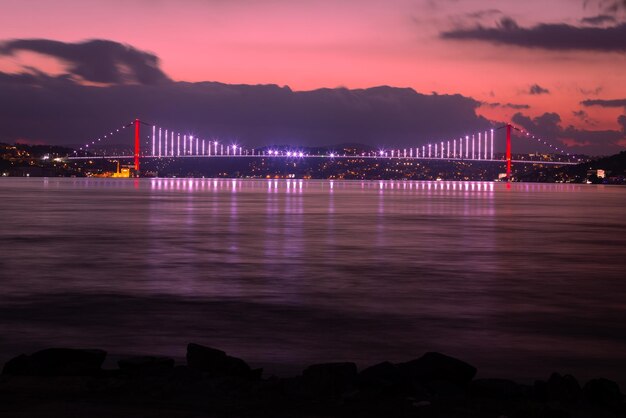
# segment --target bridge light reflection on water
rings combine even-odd
[[[436,347],[478,365],[480,372],[526,379],[545,378],[546,367],[569,371],[582,379],[603,376],[624,381],[625,290],[623,257],[615,257],[625,245],[623,208],[626,189],[597,185],[457,182],[271,180],[147,178],[135,179],[71,178],[26,179],[3,179],[1,210],[5,224],[2,293],[5,309],[18,309],[19,315],[1,315],[2,329],[28,328],[29,333],[13,333],[11,348],[45,344],[76,346],[87,340],[111,353],[146,352],[170,356],[175,345],[184,359],[184,344],[197,335],[263,367],[287,358],[299,374],[302,365],[348,358],[366,366],[386,360],[400,362]],[[3,347],[5,358],[25,350]],[[596,362],[580,362],[581,358],[601,359]]]
[[[280,191],[289,192],[298,190],[300,192],[306,191],[317,192],[326,190],[331,192],[336,188],[348,190],[353,189],[356,184],[360,190],[401,191],[422,191],[493,192],[498,184],[493,182],[465,181],[398,181],[392,180],[364,181],[282,179],[201,179],[164,178],[152,178],[150,182],[150,188],[155,191],[214,191],[225,190],[238,191],[259,189],[260,185],[265,184],[268,191],[273,192]],[[515,186],[529,191],[529,185],[521,184]],[[533,190],[537,189],[537,185],[530,185]]]

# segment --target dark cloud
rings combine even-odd
[[[585,0],[584,5],[594,3],[602,10],[612,13],[616,13],[620,11],[626,10],[626,0]]]
[[[495,102],[493,103],[483,103],[483,105],[493,108],[498,108],[496,107],[513,109],[517,110],[528,109],[530,108],[530,106],[526,104],[522,104],[504,103]]]
[[[482,19],[487,17],[491,17],[502,14],[502,11],[498,9],[484,9],[486,10],[481,10],[473,12],[467,13],[467,17],[474,19]]]
[[[191,83],[173,82],[155,85],[112,85],[104,88],[83,85],[65,77],[52,77],[40,74],[0,74],[0,142],[13,142],[17,139],[44,140],[53,144],[80,145],[136,117],[174,130],[210,138],[214,136],[225,141],[235,140],[247,146],[279,144],[320,145],[355,142],[378,146],[395,146],[424,143],[435,138],[448,138],[490,128],[490,122],[475,113],[481,102],[461,95],[421,94],[409,89],[382,86],[368,89],[351,90],[343,88],[296,92],[288,88],[271,85],[230,85],[212,82]]]
[[[585,120],[588,116],[587,112],[583,111],[585,110],[582,110],[578,111],[574,111],[572,112],[574,116],[582,120]]]
[[[589,125],[596,126],[598,122],[589,117],[588,113],[585,111],[581,109],[581,110],[572,112],[573,116],[577,118],[583,122]]]
[[[582,18],[580,23],[591,25],[598,25],[613,24],[617,23],[617,19],[614,16],[603,14],[595,16]]]
[[[519,29],[519,27],[516,21],[511,18],[507,16],[505,16],[501,18],[499,22],[497,22],[497,27],[500,29],[507,31],[514,31]]]
[[[591,89],[579,88],[579,90],[582,94],[587,95],[597,95],[604,89],[600,86],[593,89]]]
[[[571,147],[576,152],[591,154],[610,154],[619,152],[624,150],[623,144],[626,139],[626,132],[608,130],[600,131],[580,130],[572,126],[562,127],[560,114],[552,113],[544,113],[543,115],[533,118],[517,113],[512,117],[512,122],[521,126],[531,132],[544,138],[560,140],[564,144]],[[620,116],[619,122],[622,123]]]
[[[475,113],[482,103],[466,96],[438,94],[422,94],[410,89],[384,86],[366,89],[349,90],[344,88],[297,91],[274,85],[231,85],[214,82],[127,83],[127,79],[101,87],[94,87],[78,81],[74,73],[52,77],[33,68],[26,68],[21,74],[0,73],[0,142],[13,142],[17,140],[42,141],[52,144],[81,145],[137,117],[170,129],[207,138],[215,137],[225,141],[235,140],[247,146],[286,144],[310,146],[355,142],[376,146],[405,146],[422,144],[437,138],[451,138],[491,127],[491,122]],[[613,149],[613,143],[597,141],[585,152],[604,153]],[[558,114],[535,120],[542,129],[550,124],[559,126]],[[498,105],[513,108],[527,106],[507,103]],[[552,132],[560,135],[564,130],[555,128]],[[130,137],[122,141],[131,145]]]
[[[561,130],[560,126],[561,120],[560,116],[556,113],[546,113],[533,119],[517,112],[512,118],[512,122],[520,125],[532,132],[549,138],[557,138]]]
[[[529,87],[528,94],[533,95],[549,94],[551,92],[547,89],[542,87],[537,84],[534,84]]]
[[[626,52],[626,23],[609,27],[578,27],[565,24],[542,24],[529,28],[520,27],[513,19],[504,16],[495,28],[487,28],[480,25],[473,28],[460,28],[440,33],[441,38],[453,40],[468,40],[483,41],[497,44],[551,50],[586,50],[604,52]]]
[[[91,40],[78,43],[67,43],[44,39],[16,39],[0,43],[0,55],[11,55],[20,51],[30,51],[54,57],[68,64],[69,75],[80,77],[83,81],[108,84],[119,84],[136,83],[149,85],[168,82],[169,78],[159,69],[159,59],[154,55],[123,44],[107,40]]]
[[[592,106],[611,107],[626,107],[626,99],[614,99],[610,100],[594,99],[589,99],[581,102],[581,104],[588,107]]]
[[[14,74],[9,74],[0,72],[0,83],[13,83],[16,85],[26,85],[35,86],[43,84],[53,85],[74,84],[69,75],[65,75],[53,77],[46,74],[33,67],[24,67],[25,72]]]
[[[622,132],[625,136],[626,134],[626,115],[620,115],[618,118],[618,122],[620,125],[622,129]]]

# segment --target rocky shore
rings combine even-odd
[[[16,357],[5,364],[0,377],[0,417],[311,417],[543,417],[558,418],[573,417],[626,417],[626,403],[618,385],[610,380],[599,378],[581,384],[571,375],[551,374],[547,380],[525,385],[503,379],[475,379],[477,369],[464,361],[434,352],[404,363],[384,362],[359,371],[354,363],[331,363],[310,365],[298,376],[283,378],[264,376],[261,369],[253,369],[243,360],[216,349],[190,343],[187,348],[186,365],[176,365],[172,358],[149,356],[134,357],[120,360],[116,370],[101,369],[107,354],[101,350],[54,348]]]

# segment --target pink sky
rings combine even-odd
[[[93,38],[110,39],[152,52],[160,57],[163,70],[176,81],[216,81],[231,83],[288,85],[295,90],[335,87],[363,88],[379,85],[411,87],[420,92],[447,94],[459,93],[481,101],[531,105],[524,113],[532,117],[547,112],[559,112],[564,125],[572,124],[582,129],[619,129],[615,118],[624,112],[621,108],[584,108],[589,115],[586,123],[572,113],[581,109],[580,101],[589,98],[626,98],[626,57],[625,53],[556,52],[438,39],[438,33],[460,23],[467,25],[478,23],[491,27],[503,15],[513,17],[522,27],[543,23],[578,23],[582,17],[597,15],[601,11],[595,3],[583,8],[583,0],[528,0],[523,2],[486,0],[413,0],[380,1],[316,0],[299,1],[289,0],[195,0],[177,1],[155,0],[59,0],[54,2],[37,0],[4,0],[0,17],[0,39],[43,38],[72,42]],[[38,57],[31,53],[20,53],[15,56],[0,58],[0,71],[18,72],[23,65],[34,65],[52,73],[63,72],[63,65],[49,58]],[[488,117],[503,119],[518,111],[484,107],[479,111]],[[535,83],[550,90],[551,94],[532,96],[527,93],[530,85]],[[467,14],[492,9],[502,11],[478,20],[469,18]]]

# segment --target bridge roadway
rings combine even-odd
[[[417,160],[430,161],[434,160],[439,161],[485,162],[506,163],[505,159],[482,159],[460,158],[422,157],[394,157],[351,155],[313,155],[293,156],[277,155],[279,156],[269,155],[190,155],[168,156],[159,156],[149,155],[139,157],[142,159],[150,158],[151,159],[167,159],[190,158],[263,158],[276,159],[295,160],[307,158],[338,159],[356,159],[389,160],[406,160],[410,161]],[[512,160],[511,162],[515,164],[536,164],[559,165],[577,165],[583,161],[575,162],[545,161],[537,160]],[[135,155],[124,155],[122,156],[71,156],[64,158],[70,160],[117,159],[133,159]]]

